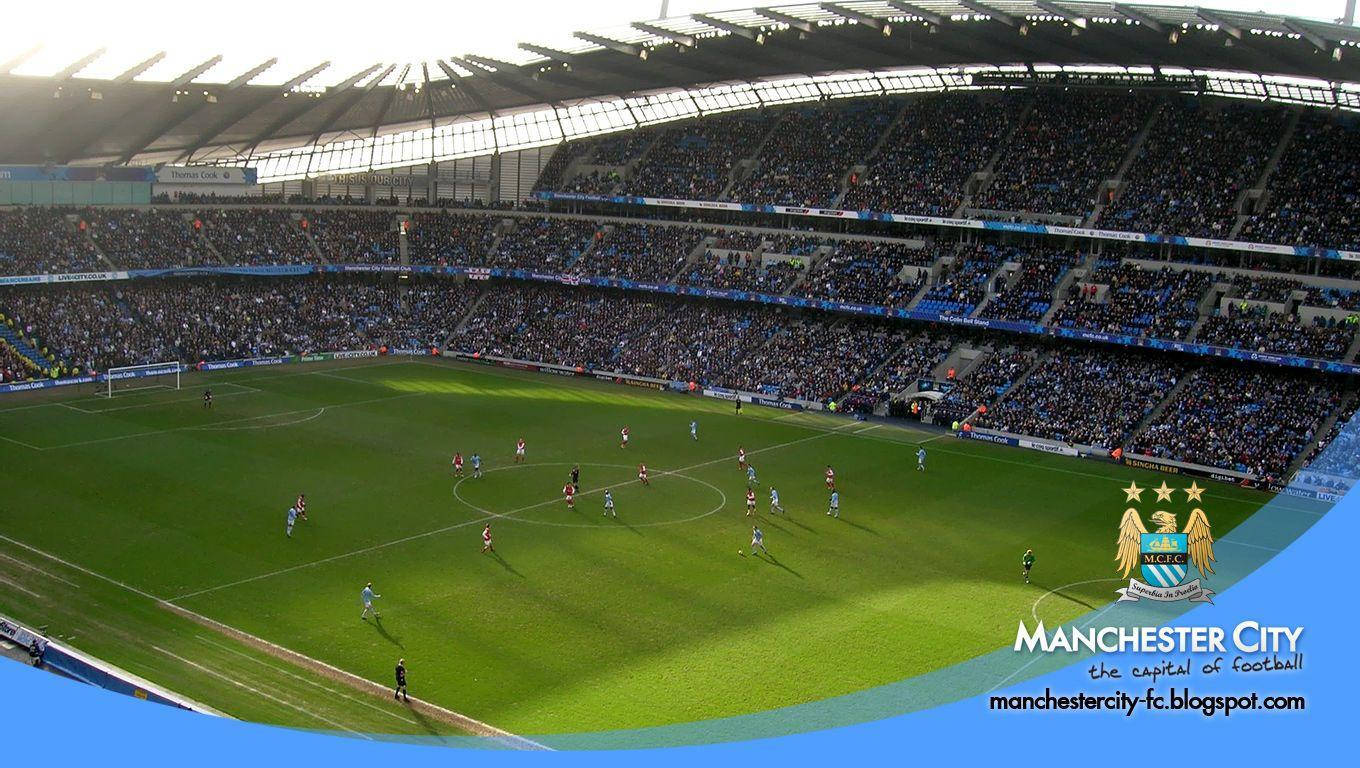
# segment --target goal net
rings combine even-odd
[[[105,373],[106,395],[111,398],[119,394],[154,389],[172,389],[177,390],[181,388],[180,376],[182,367],[177,361],[109,368]]]

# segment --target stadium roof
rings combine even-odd
[[[25,55],[0,64],[0,163],[163,163],[249,161],[271,150],[347,142],[370,142],[393,131],[440,127],[457,121],[712,84],[749,83],[793,75],[992,65],[1032,73],[1050,65],[1152,66],[1276,75],[1325,81],[1322,85],[1360,82],[1360,28],[1293,17],[1173,6],[1040,0],[849,0],[765,7],[638,22],[624,28],[572,32],[572,42],[552,47],[525,42],[514,62],[470,54],[417,62],[377,62],[355,73],[330,73],[328,61],[286,76],[270,71],[276,61],[265,61],[226,80],[214,70],[222,58],[205,53],[203,62],[164,83],[141,78],[161,60],[154,54],[111,79],[87,79],[80,74],[103,53],[95,51],[48,78],[14,75]]]

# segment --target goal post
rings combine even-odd
[[[177,390],[181,388],[181,364],[175,360],[167,362],[110,368],[105,372],[106,396],[112,398],[117,394],[144,390],[161,388]]]

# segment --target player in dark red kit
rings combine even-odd
[[[301,493],[300,492],[295,503],[295,508],[297,509],[299,518],[305,521],[307,519],[305,494]]]
[[[641,462],[638,467],[638,478],[641,483],[645,485],[649,485],[648,472],[646,465]]]

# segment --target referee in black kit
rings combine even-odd
[[[396,688],[394,692],[394,699],[403,698],[408,704],[410,700],[407,692],[407,687],[406,668],[404,664],[404,659],[399,659],[395,669]]]

